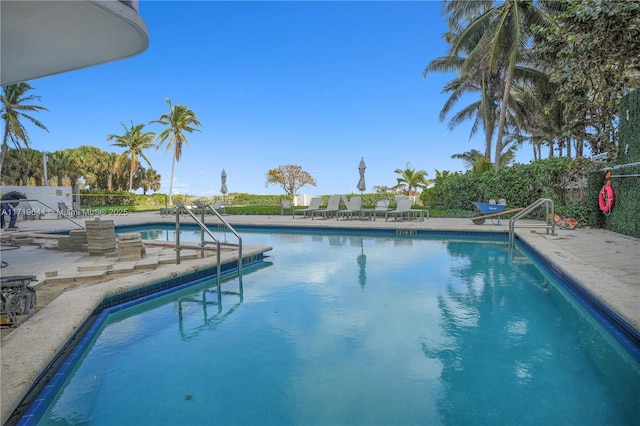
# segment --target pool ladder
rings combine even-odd
[[[217,265],[216,277],[217,285],[220,285],[221,269],[221,244],[219,240],[207,226],[204,222],[204,216],[207,209],[211,210],[215,216],[219,219],[227,230],[236,236],[238,240],[238,262],[237,260],[238,275],[241,286],[243,257],[242,256],[242,238],[236,231],[216,210],[206,203],[199,202],[197,206],[200,211],[201,217],[199,218],[180,201],[174,201],[176,208],[176,240],[175,244],[176,256],[176,263],[180,265],[180,252],[184,249],[201,250],[201,256],[204,257],[204,251],[216,251]],[[198,246],[188,245],[184,245],[180,243],[180,218],[181,212],[185,212],[197,223],[200,228],[200,242]],[[206,241],[205,234],[210,237],[214,241]],[[211,243],[215,244],[215,248],[209,247]]]
[[[532,224],[522,225],[522,227],[535,228],[546,228],[546,233],[548,234],[555,235],[554,204],[553,200],[546,198],[540,198],[513,216],[509,221],[509,243],[512,248],[514,244],[516,222],[527,214],[535,210],[544,206],[545,210],[545,224]]]

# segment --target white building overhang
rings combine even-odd
[[[96,0],[55,0],[31,1],[1,0],[0,5],[0,85],[4,86],[130,57],[145,51],[149,43],[147,27],[138,12],[138,1]]]

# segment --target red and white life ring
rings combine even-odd
[[[608,185],[604,185],[599,194],[599,207],[602,212],[606,214],[610,212],[612,208],[614,201],[614,193],[613,189],[610,184],[606,184]]]

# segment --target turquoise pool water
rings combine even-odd
[[[267,267],[246,271],[241,288],[236,278],[225,283],[219,295],[212,280],[109,314],[37,424],[152,425],[284,425],[390,425],[511,424],[614,425],[637,424],[640,414],[640,365],[545,269],[517,250],[510,251],[506,242],[459,238],[442,239],[347,235],[242,233],[245,244],[274,246]],[[172,231],[157,231],[157,239],[170,238]]]

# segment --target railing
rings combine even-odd
[[[191,249],[200,250],[203,258],[205,250],[217,250],[217,268],[216,279],[218,283],[220,282],[221,268],[221,245],[219,240],[211,231],[204,222],[204,218],[205,210],[208,208],[218,217],[228,231],[235,235],[238,240],[238,274],[240,281],[242,278],[242,266],[243,262],[242,251],[242,238],[236,231],[217,211],[207,204],[200,203],[201,218],[199,218],[180,201],[173,201],[177,208],[176,213],[176,263],[180,264],[180,251],[183,249]],[[189,246],[180,244],[180,216],[181,211],[185,212],[197,223],[200,228],[200,243],[198,247]],[[205,240],[205,234],[209,236],[214,241],[209,241]],[[213,242],[217,248],[206,247]]]
[[[36,202],[41,204],[50,210],[52,211],[50,212],[56,213],[60,216],[61,216],[70,221],[84,230],[86,228],[74,220],[62,211],[59,209],[55,209],[51,207],[45,203],[39,200],[35,199],[21,199],[15,201],[23,202],[27,203]]]
[[[542,206],[545,206],[545,225],[535,224],[530,224],[524,226],[526,227],[534,228],[537,227],[542,227],[546,228],[546,233],[549,234],[549,230],[551,230],[551,235],[555,235],[554,205],[553,200],[546,198],[540,198],[513,216],[509,221],[509,242],[512,247],[514,243],[514,234],[516,221],[536,209]]]

